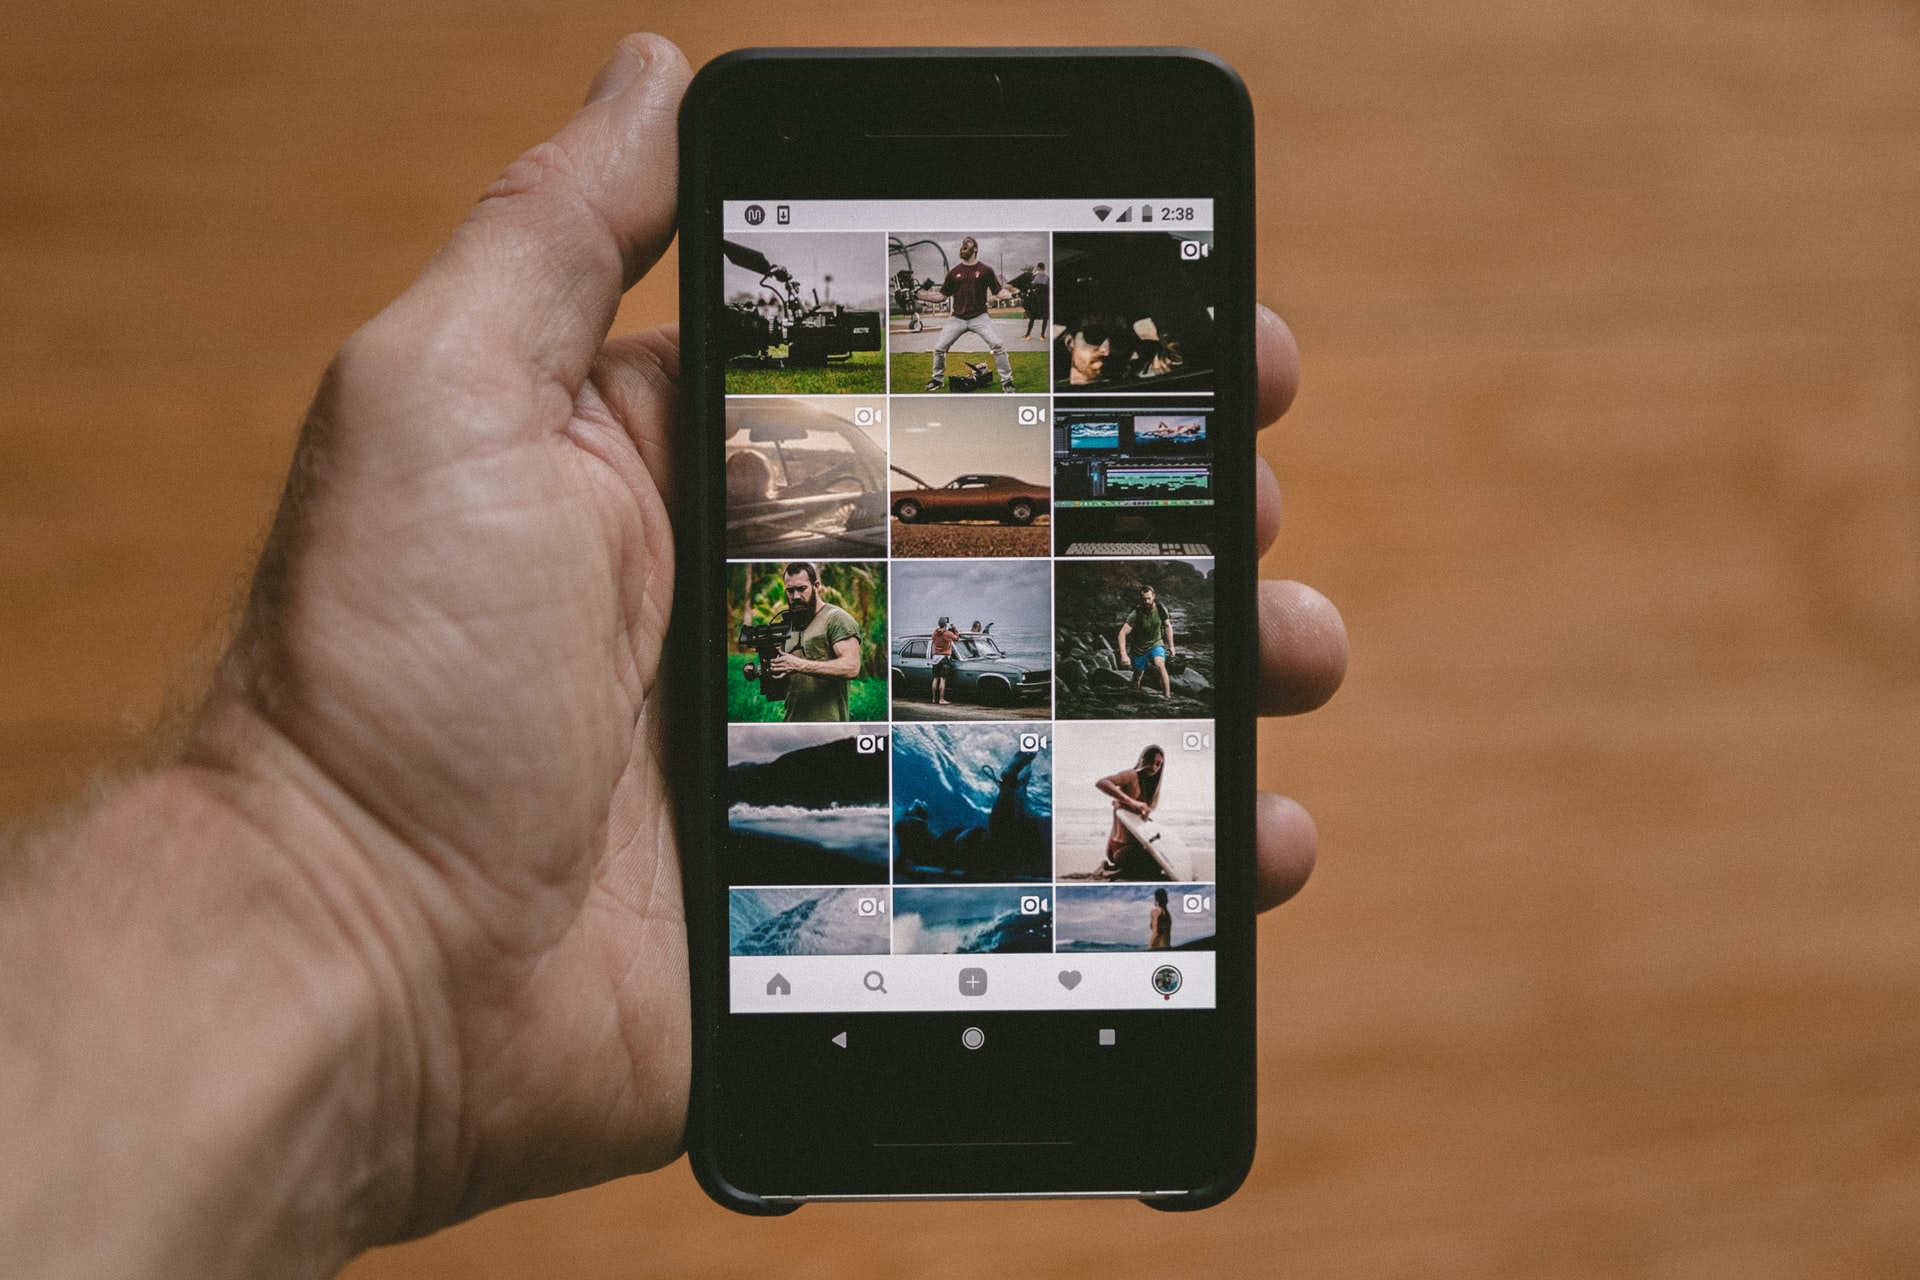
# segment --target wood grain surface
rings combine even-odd
[[[76,0],[0,13],[0,815],[20,816],[73,793],[103,761],[130,750],[211,644],[267,523],[303,406],[331,349],[405,283],[499,167],[566,117],[617,35],[644,26],[673,35],[697,62],[738,44],[1192,42],[1229,55],[1249,81],[1260,115],[1262,295],[1293,321],[1307,355],[1304,393],[1265,446],[1288,490],[1287,526],[1266,570],[1316,583],[1343,605],[1355,638],[1349,686],[1324,712],[1264,729],[1262,773],[1318,815],[1323,861],[1306,894],[1262,925],[1262,1148],[1245,1191],[1217,1211],[1169,1218],[1126,1204],[811,1208],[780,1222],[738,1220],[705,1202],[683,1167],[501,1212],[354,1264],[352,1278],[678,1276],[1903,1277],[1920,1271],[1920,14],[1909,2],[1571,3],[1104,5],[761,5],[181,3]],[[671,265],[635,290],[621,328],[672,317]]]

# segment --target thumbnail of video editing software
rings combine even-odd
[[[1091,406],[1078,397],[1056,397],[1054,427],[1054,543],[1057,556],[1212,555],[1214,506],[1208,405],[1193,399],[1150,405],[1137,401]]]
[[[725,205],[725,432],[711,444],[725,475],[727,761],[721,860],[728,884],[730,1007],[736,1013],[1213,1007],[1216,902],[1214,541],[1211,205],[1205,201],[766,202]]]

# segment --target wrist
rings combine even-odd
[[[181,764],[131,782],[39,850],[0,900],[0,964],[25,978],[0,1018],[1,1055],[20,1065],[0,1097],[0,1128],[6,1148],[38,1153],[0,1176],[0,1252],[26,1263],[21,1274],[328,1275],[357,1251],[394,1235],[411,1213],[422,1139],[423,1038],[407,992],[418,987],[392,949],[377,940],[398,922],[377,919],[369,859],[354,857],[349,833],[271,761],[270,747],[244,770],[210,764]],[[240,721],[227,732],[262,732]]]

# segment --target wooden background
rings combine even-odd
[[[199,3],[8,0],[0,24],[0,814],[19,815],[70,792],[155,716],[172,678],[209,642],[263,532],[304,403],[332,346],[401,287],[496,170],[560,122],[619,33],[647,25],[676,37],[696,63],[740,43],[1186,43],[1221,50],[1246,74],[1261,115],[1262,295],[1292,318],[1307,354],[1304,394],[1268,444],[1291,504],[1269,571],[1314,581],[1344,606],[1355,637],[1350,685],[1325,712],[1264,730],[1263,773],[1319,815],[1323,863],[1306,895],[1263,925],[1263,1146],[1247,1189],[1215,1212],[1167,1218],[1128,1204],[811,1208],[784,1222],[743,1221],[707,1204],[682,1167],[498,1214],[355,1264],[352,1278],[702,1276],[1896,1277],[1920,1274],[1920,167],[1920,10],[1897,2],[1543,3],[880,4]],[[671,268],[639,287],[622,326],[671,316]]]

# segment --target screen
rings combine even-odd
[[[727,758],[722,864],[729,888],[730,1008],[734,1013],[1213,1008],[1216,890],[1214,684],[1212,204],[1207,200],[764,201],[723,204],[724,479],[726,500]]]

